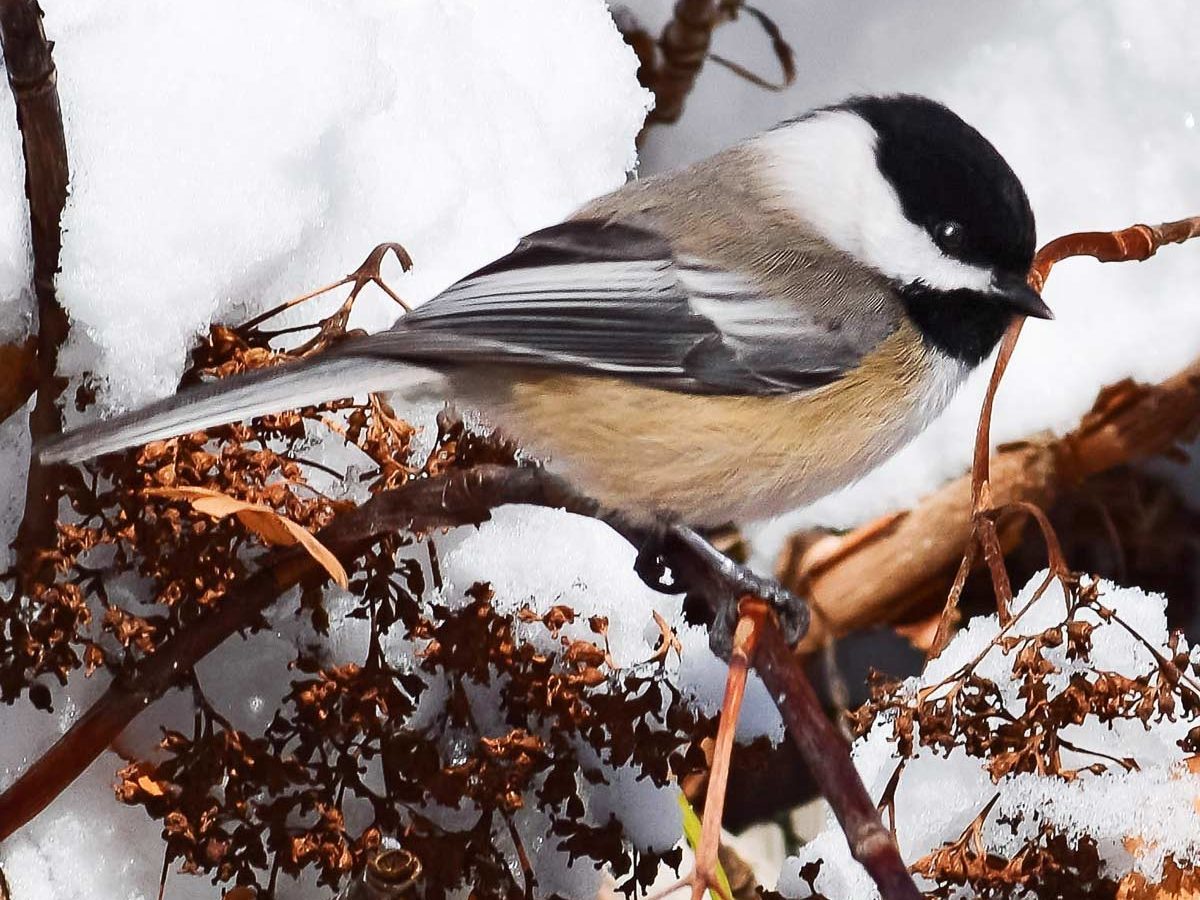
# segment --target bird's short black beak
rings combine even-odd
[[[1025,316],[1047,320],[1054,319],[1054,313],[1045,303],[1037,291],[1030,287],[1023,276],[1000,276],[995,279],[995,287],[1001,300],[1015,312]]]

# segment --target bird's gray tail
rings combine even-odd
[[[437,377],[432,371],[395,361],[359,356],[333,354],[305,361],[273,367],[205,384],[105,421],[83,426],[36,447],[42,463],[75,462],[121,449],[276,412],[379,391],[401,391],[428,383]]]

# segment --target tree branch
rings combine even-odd
[[[58,352],[68,333],[69,320],[56,299],[54,281],[59,265],[61,243],[60,220],[66,197],[69,176],[66,147],[50,42],[46,38],[42,23],[42,12],[36,0],[0,0],[0,35],[9,83],[14,93],[26,169],[26,193],[29,202],[33,259],[33,284],[38,310],[37,358],[37,401],[30,417],[30,430],[35,441],[60,432],[61,419],[57,404],[64,383],[56,376]],[[19,568],[24,579],[33,578],[37,550],[54,545],[60,486],[55,467],[45,467],[31,459],[24,514],[17,538]]]

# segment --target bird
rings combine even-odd
[[[1053,318],[1027,280],[1037,240],[1034,216],[1021,181],[992,143],[944,105],[919,95],[858,96],[816,109],[678,171],[634,181],[583,206],[565,221],[525,236],[510,253],[475,271],[377,334],[350,337],[307,359],[190,388],[133,412],[79,428],[37,448],[42,463],[62,463],[296,407],[382,390],[404,395],[436,389],[504,430],[584,494],[647,535],[668,533],[716,557],[713,566],[731,588],[710,632],[710,645],[732,664],[739,597],[749,593],[774,605],[785,635],[797,636],[807,619],[803,600],[708,548],[695,529],[766,517],[805,505],[865,475],[927,427],[1017,317]],[[726,764],[713,769],[695,872],[688,879],[694,899],[716,884],[717,840],[737,703],[729,689],[717,737]],[[638,560],[663,561],[651,539]],[[652,563],[638,570],[651,583],[659,578]]]
[[[502,429],[585,495],[649,531],[664,521],[698,529],[769,517],[807,504],[860,478],[920,433],[943,409],[969,373],[990,355],[1015,316],[1053,317],[1026,279],[1035,251],[1035,218],[1020,180],[993,144],[945,105],[920,95],[859,95],[815,109],[678,171],[635,180],[587,204],[563,222],[527,235],[507,254],[463,278],[380,333],[349,338],[310,359],[196,386],[141,409],[73,430],[37,448],[43,463],[69,462],[269,413],[379,390],[404,395],[434,388]]]

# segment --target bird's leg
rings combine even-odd
[[[775,612],[786,641],[790,644],[797,643],[807,630],[810,616],[807,603],[773,579],[764,577],[725,556],[697,531],[685,525],[664,520],[650,525],[634,525],[611,513],[605,520],[638,548],[634,566],[636,573],[652,589],[668,593],[686,592],[700,596],[714,615],[710,630],[710,645],[715,654],[725,660],[729,660],[738,617],[737,600],[744,596],[755,596],[765,601]]]
[[[760,633],[770,609],[764,601],[754,596],[747,595],[736,599],[737,623],[733,635],[726,686],[705,796],[700,839],[695,849],[693,872],[653,897],[661,898],[685,886],[690,886],[692,900],[702,900],[705,891],[711,890],[724,900],[732,900],[718,876],[718,859],[722,818],[734,739],[747,679]]]
[[[802,638],[809,626],[810,612],[806,602],[773,579],[758,575],[746,566],[736,563],[717,550],[694,529],[680,524],[666,525],[662,556],[672,571],[676,582],[701,595],[707,600],[714,616],[710,631],[710,646],[715,654],[725,660],[730,660],[736,627],[740,616],[739,600],[747,596],[756,597],[764,601],[776,615],[787,644],[794,644]]]

